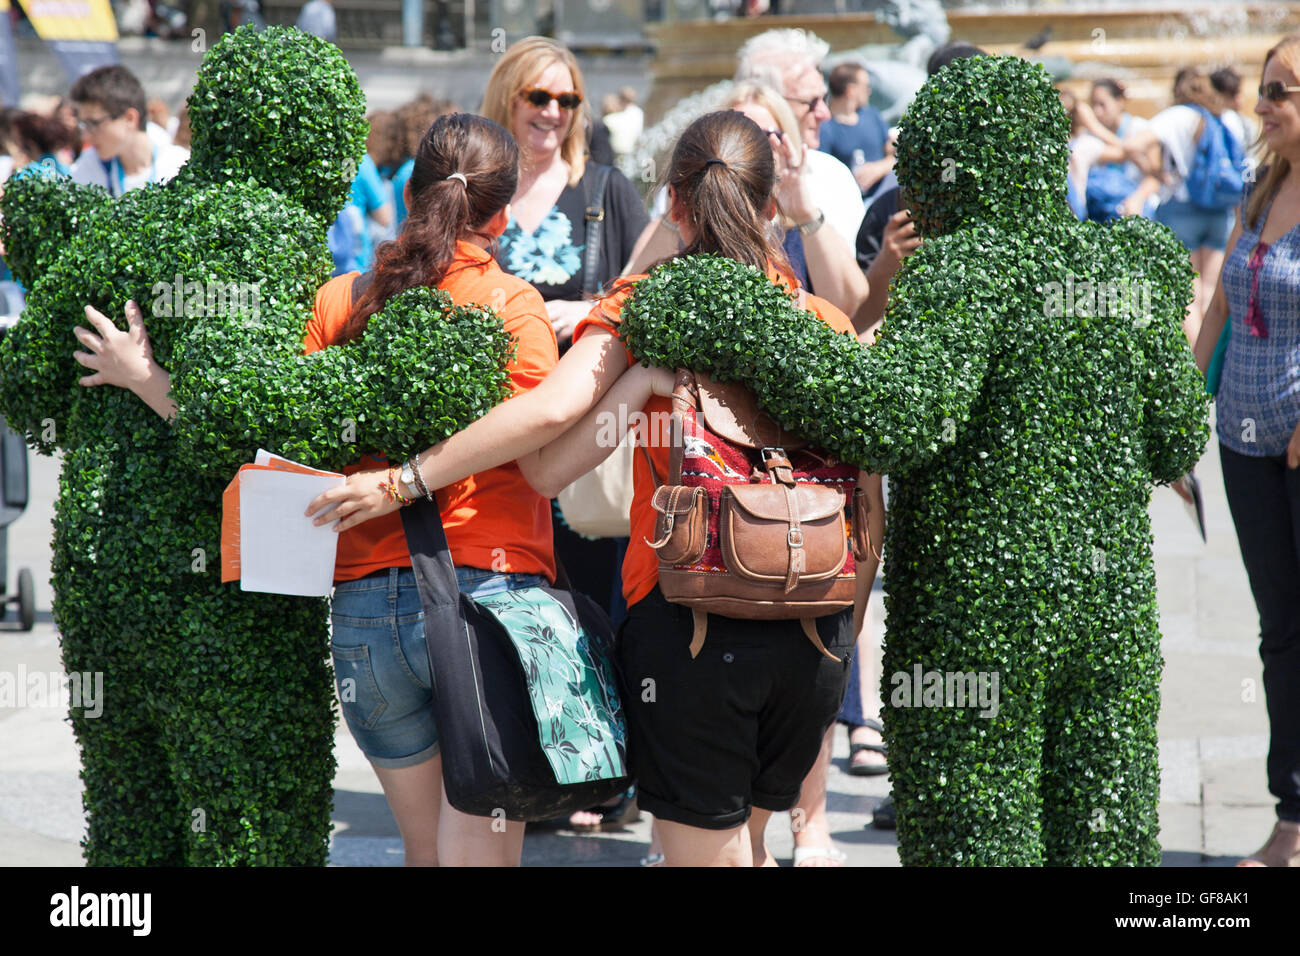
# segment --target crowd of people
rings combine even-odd
[[[650,493],[668,466],[667,448],[635,461],[630,537],[591,540],[569,530],[551,498],[608,452],[596,447],[590,426],[594,413],[619,406],[665,412],[672,376],[639,366],[616,336],[622,306],[638,280],[667,258],[701,251],[762,267],[774,283],[809,293],[806,306],[820,321],[870,346],[886,312],[891,279],[921,242],[894,175],[895,137],[872,106],[867,68],[850,62],[822,74],[828,45],[803,30],[772,30],[743,44],[728,97],[683,133],[650,202],[611,164],[629,155],[644,122],[635,89],[607,98],[594,122],[579,61],[559,43],[538,37],[516,42],[495,64],[477,116],[429,95],[369,116],[370,135],[349,204],[329,231],[336,277],[319,290],[304,349],[323,349],[354,338],[387,299],[412,286],[438,286],[457,303],[491,304],[519,343],[509,369],[514,397],[466,430],[415,457],[398,499],[435,488],[461,590],[479,596],[555,580],[558,557],[572,582],[622,622],[619,655],[625,668],[668,675],[696,705],[683,711],[629,702],[637,791],[555,823],[584,831],[622,825],[639,806],[657,821],[646,863],[772,865],[762,835],[772,812],[792,812],[796,865],[840,865],[825,815],[833,726],[847,726],[851,774],[888,773],[878,686],[863,605],[826,619],[822,638],[842,659],[816,653],[794,622],[729,620],[709,633],[715,652],[748,659],[756,642],[782,648],[734,670],[685,657],[692,619],[663,597],[657,578]],[[1127,113],[1123,84],[1098,79],[1086,101],[1062,94],[1072,125],[1069,195],[1079,218],[1155,217],[1183,241],[1199,279],[1184,328],[1203,371],[1226,335],[1218,417],[1225,485],[1260,617],[1272,743],[1267,767],[1280,822],[1254,864],[1300,864],[1300,530],[1300,365],[1294,360],[1300,325],[1289,311],[1300,276],[1294,228],[1300,221],[1300,38],[1290,38],[1268,53],[1258,106],[1259,137],[1242,114],[1239,73],[1188,68],[1177,74],[1172,106],[1146,121]],[[341,533],[333,602],[334,665],[369,660],[374,696],[342,701],[344,719],[380,780],[401,832],[408,864],[518,864],[525,828],[510,822],[504,833],[454,809],[445,799],[416,585],[382,450],[374,449],[349,470],[349,483],[319,500]],[[104,67],[82,78],[50,115],[11,110],[0,116],[5,178],[39,162],[115,194],[171,178],[185,161],[183,115],[171,120],[124,67]],[[1205,135],[1257,149],[1261,165],[1239,201],[1207,210],[1188,189]],[[165,374],[137,374],[152,359],[111,336],[91,337],[89,361],[101,383],[151,388],[142,398],[167,417]],[[934,52],[928,72],[983,51],[954,42]],[[863,562],[858,574],[870,584],[876,565]],[[764,691],[741,685],[762,672]]]

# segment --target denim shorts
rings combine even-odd
[[[385,572],[336,585],[333,596],[331,646],[336,682],[343,715],[358,746],[374,766],[388,768],[411,767],[438,755],[438,737],[433,714],[429,666],[423,630],[423,614],[414,574],[410,568],[390,568]],[[545,586],[548,582],[540,575],[495,572],[459,566],[456,570],[460,591],[473,597],[534,586]]]
[[[1205,247],[1224,252],[1235,220],[1233,209],[1221,210],[1208,210],[1197,207],[1188,202],[1170,200],[1162,203],[1156,208],[1155,219],[1173,230],[1177,237],[1189,252]]]

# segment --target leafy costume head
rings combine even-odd
[[[891,477],[891,501],[885,541],[886,629],[881,694],[904,864],[1082,865],[1159,863],[1157,719],[1161,663],[1148,505],[1152,483],[1173,482],[1196,463],[1208,438],[1206,395],[1181,326],[1193,289],[1187,253],[1166,227],[1133,216],[1104,226],[1075,221],[1065,208],[1066,119],[1043,69],[1016,59],[977,57],[957,61],[928,81],[901,122],[897,173],[925,237],[894,278],[883,332],[869,348],[810,319],[757,271],[713,256],[674,260],[641,282],[624,309],[622,334],[632,352],[651,365],[691,368],[749,386],[773,417],[838,456]]]
[[[406,455],[475,420],[502,397],[509,343],[498,319],[474,308],[453,308],[444,293],[422,287],[393,298],[354,343],[302,356],[304,331],[316,290],[331,274],[324,232],[345,201],[364,146],[363,98],[355,75],[335,46],[295,30],[242,28],[226,36],[206,56],[190,99],[194,151],[177,178],[112,199],[102,190],[32,175],[6,185],[3,235],[15,272],[29,290],[27,310],[0,346],[0,412],[44,453],[60,448],[64,456],[54,533],[54,604],[66,669],[105,675],[101,716],[74,707],[71,718],[81,749],[89,827],[84,846],[90,865],[322,864],[326,858],[331,798],[333,709],[325,601],[244,592],[220,582],[220,492],[260,446],[321,467],[342,468],[367,451]],[[120,317],[129,298],[141,303],[156,360],[170,372],[178,415],[166,423],[125,389],[80,387],[73,325],[84,323],[83,304]]]
[[[895,172],[901,188],[901,204],[910,210],[923,237],[938,236],[982,220],[1012,226],[1046,218],[1060,219],[1072,215],[1066,203],[1065,182],[1069,156],[1069,123],[1046,73],[1019,59],[978,56],[955,61],[941,70],[923,86],[900,121]]]

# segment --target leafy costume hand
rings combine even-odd
[[[1045,71],[1013,57],[956,60],[923,87],[899,127],[897,175],[924,241],[895,278],[883,333],[869,349],[806,318],[756,270],[711,257],[675,260],[641,282],[625,309],[622,333],[633,353],[651,365],[692,368],[751,386],[766,411],[833,454],[892,479],[885,566],[887,623],[882,690],[902,863],[909,865],[1155,865],[1159,863],[1157,733],[1161,655],[1148,513],[1151,485],[1174,481],[1196,463],[1209,437],[1207,396],[1180,325],[1193,291],[1188,254],[1166,227],[1135,217],[1103,225],[1077,222],[1065,204],[1068,121]]]
[[[371,449],[408,454],[469,424],[504,396],[509,340],[496,316],[452,306],[443,292],[421,288],[394,298],[356,342],[303,357],[301,344],[316,290],[332,273],[324,233],[346,199],[364,144],[363,98],[355,74],[335,46],[296,30],[240,28],[206,55],[190,100],[193,156],[175,180],[112,199],[102,190],[34,176],[9,183],[4,198],[4,238],[15,272],[29,290],[27,310],[0,346],[0,412],[42,452],[63,451],[53,553],[54,608],[67,672],[103,673],[102,716],[74,707],[70,717],[81,749],[88,831],[83,844],[88,865],[322,865],[326,860],[332,793],[334,719],[325,600],[250,593],[220,583],[220,504],[222,489],[261,446],[320,467],[341,468]],[[166,423],[128,390],[80,387],[72,327],[84,322],[83,303],[120,317],[132,297],[142,305],[156,360],[170,371],[178,415]]]

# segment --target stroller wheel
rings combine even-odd
[[[35,622],[35,599],[33,578],[29,569],[23,569],[19,571],[17,580],[18,592],[19,618],[22,630],[31,631]]]

